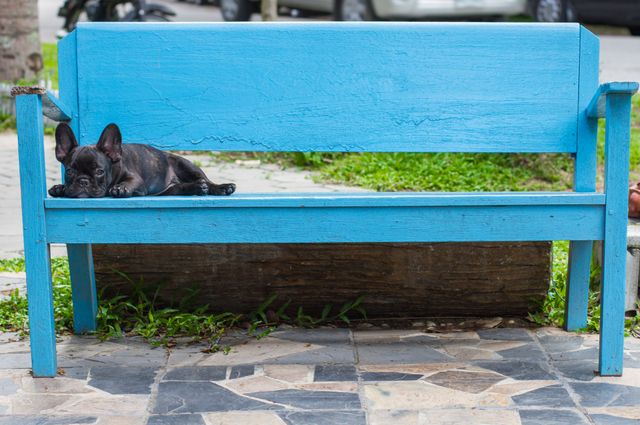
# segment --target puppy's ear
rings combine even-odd
[[[110,123],[112,124],[107,125],[103,131],[96,146],[98,150],[102,152],[110,158],[112,162],[120,162],[122,155],[122,140],[120,130],[116,124]]]
[[[55,151],[56,157],[59,162],[63,163],[68,154],[75,148],[78,146],[76,139],[70,127],[66,123],[62,123],[57,126],[55,134],[56,146]]]

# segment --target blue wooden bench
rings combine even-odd
[[[599,40],[580,25],[486,24],[236,24],[82,24],[59,43],[60,100],[45,93],[17,97],[22,198],[33,368],[35,376],[55,376],[56,359],[48,244],[67,243],[71,271],[76,332],[94,331],[97,304],[91,250],[92,243],[281,243],[514,241],[571,240],[570,275],[566,328],[573,331],[586,325],[589,269],[592,241],[604,240],[600,369],[602,376],[622,374],[625,243],[631,95],[637,90],[637,83],[598,84]],[[127,142],[147,143],[169,150],[379,152],[438,152],[569,153],[575,156],[575,192],[470,193],[250,194],[251,188],[242,187],[231,197],[171,197],[120,199],[54,199],[46,197],[42,122],[43,102],[48,116],[69,122],[81,144],[94,144],[106,123],[117,122]],[[606,193],[596,192],[596,136],[599,117],[606,117]]]

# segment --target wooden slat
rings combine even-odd
[[[579,26],[575,24],[542,25],[522,24],[433,23],[382,23],[228,24],[220,23],[192,24],[80,23],[77,32],[80,143],[94,143],[107,122],[120,124],[125,141],[147,143],[166,149],[241,151],[548,152],[575,152],[579,61]]]
[[[49,252],[46,233],[45,214],[43,199],[46,195],[46,186],[42,108],[41,95],[17,95],[16,102],[18,137],[18,146],[20,161],[20,176],[22,216],[29,319],[29,330],[33,375],[37,377],[53,377],[57,373],[55,328],[53,310],[53,298]]]
[[[96,330],[96,318],[98,306],[91,244],[67,244],[67,248],[69,263],[70,275],[72,283],[72,296],[74,316],[74,333],[78,334],[82,333],[91,332]]]
[[[564,327],[568,330],[577,330],[585,327],[587,323],[587,310],[591,263],[592,241],[570,241],[568,280],[565,308],[565,320]],[[585,113],[580,113],[578,117],[578,143],[574,166],[574,190],[578,192],[592,192],[596,190],[596,181],[597,159],[596,153],[597,139],[597,121],[588,118]],[[599,41],[595,35],[581,26],[580,33],[580,65],[578,111],[585,111],[598,87],[599,47]]]
[[[497,206],[475,207],[355,207],[333,208],[180,208],[112,209],[46,209],[48,242],[68,243],[288,243],[419,242],[588,240],[603,239],[603,206],[566,205],[562,206]]]
[[[613,82],[602,84],[594,95],[587,109],[587,116],[590,118],[604,118],[606,115],[606,99],[608,95],[615,94],[626,94],[631,95],[637,92],[639,87],[638,82]]]
[[[630,156],[630,130],[631,94],[614,93],[606,95],[605,164],[605,186],[607,193],[603,250],[601,301],[599,371],[601,375],[621,376],[623,368],[625,286],[627,245],[626,236],[627,225],[629,164]]]
[[[76,32],[74,31],[58,42],[58,57],[59,79],[59,92],[60,100],[68,109],[67,115],[70,115],[71,120],[69,124],[77,135],[79,131],[78,96],[77,50],[77,42]]]
[[[143,208],[256,208],[279,207],[291,208],[312,207],[330,207],[334,208],[353,207],[404,207],[469,206],[558,205],[603,205],[606,197],[601,193],[531,192],[514,192],[508,193],[492,192],[458,192],[448,193],[426,192],[366,192],[350,193],[277,193],[239,194],[228,197],[182,197],[178,196],[166,197],[142,197],[122,199],[107,198],[85,199],[51,198],[45,200],[46,209],[120,209]]]
[[[43,107],[43,114],[48,118],[55,121],[62,121],[66,122],[71,120],[71,109],[67,106],[60,100],[51,92],[47,91],[45,95],[42,97]]]

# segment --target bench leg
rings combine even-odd
[[[603,250],[601,301],[600,343],[599,373],[603,376],[616,376],[622,374],[624,337],[625,276],[626,268],[627,242],[626,234],[627,226],[628,177],[630,126],[630,95],[614,94],[607,96],[606,103],[607,116],[605,134],[605,180],[606,196]]]
[[[46,184],[43,135],[42,104],[40,95],[18,95],[16,99],[16,104],[20,166],[22,219],[25,257],[32,368],[34,377],[52,377],[56,375],[57,368],[56,359],[56,345],[49,247],[46,238],[45,213],[43,200],[46,195]]]
[[[32,368],[34,377],[54,377],[57,371],[56,354],[56,341],[53,306],[52,282],[50,268],[49,246],[45,242],[32,239],[28,240],[25,236],[25,255],[29,321]]]
[[[601,299],[600,348],[599,366],[600,376],[618,376],[622,374],[623,361],[624,331],[625,274],[626,262],[626,238],[616,238],[624,240],[604,240]]]
[[[588,299],[590,276],[590,270],[593,241],[573,241],[570,243],[568,279],[566,292],[565,315],[565,330],[572,331],[585,328],[587,324],[587,319]]]
[[[72,295],[74,315],[74,333],[78,334],[84,333],[96,331],[97,300],[91,244],[68,244],[67,248],[72,286]]]

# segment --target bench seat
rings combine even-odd
[[[503,206],[526,205],[605,205],[605,194],[596,192],[426,192],[341,192],[337,193],[258,193],[236,194],[232,197],[186,197],[182,196],[152,197],[139,197],[123,199],[107,198],[81,199],[51,198],[45,199],[45,209],[97,209],[116,208],[120,209],[137,208],[220,208],[229,207],[233,208],[246,207],[330,207],[335,208],[344,207],[447,206]]]
[[[373,193],[319,193],[241,194],[230,197],[154,197],[119,199],[106,198],[96,199],[45,199],[45,209],[48,240],[57,243],[175,243],[180,239],[194,243],[263,243],[428,242],[489,241],[597,240],[602,239],[605,196],[600,193],[539,192],[535,193]]]

